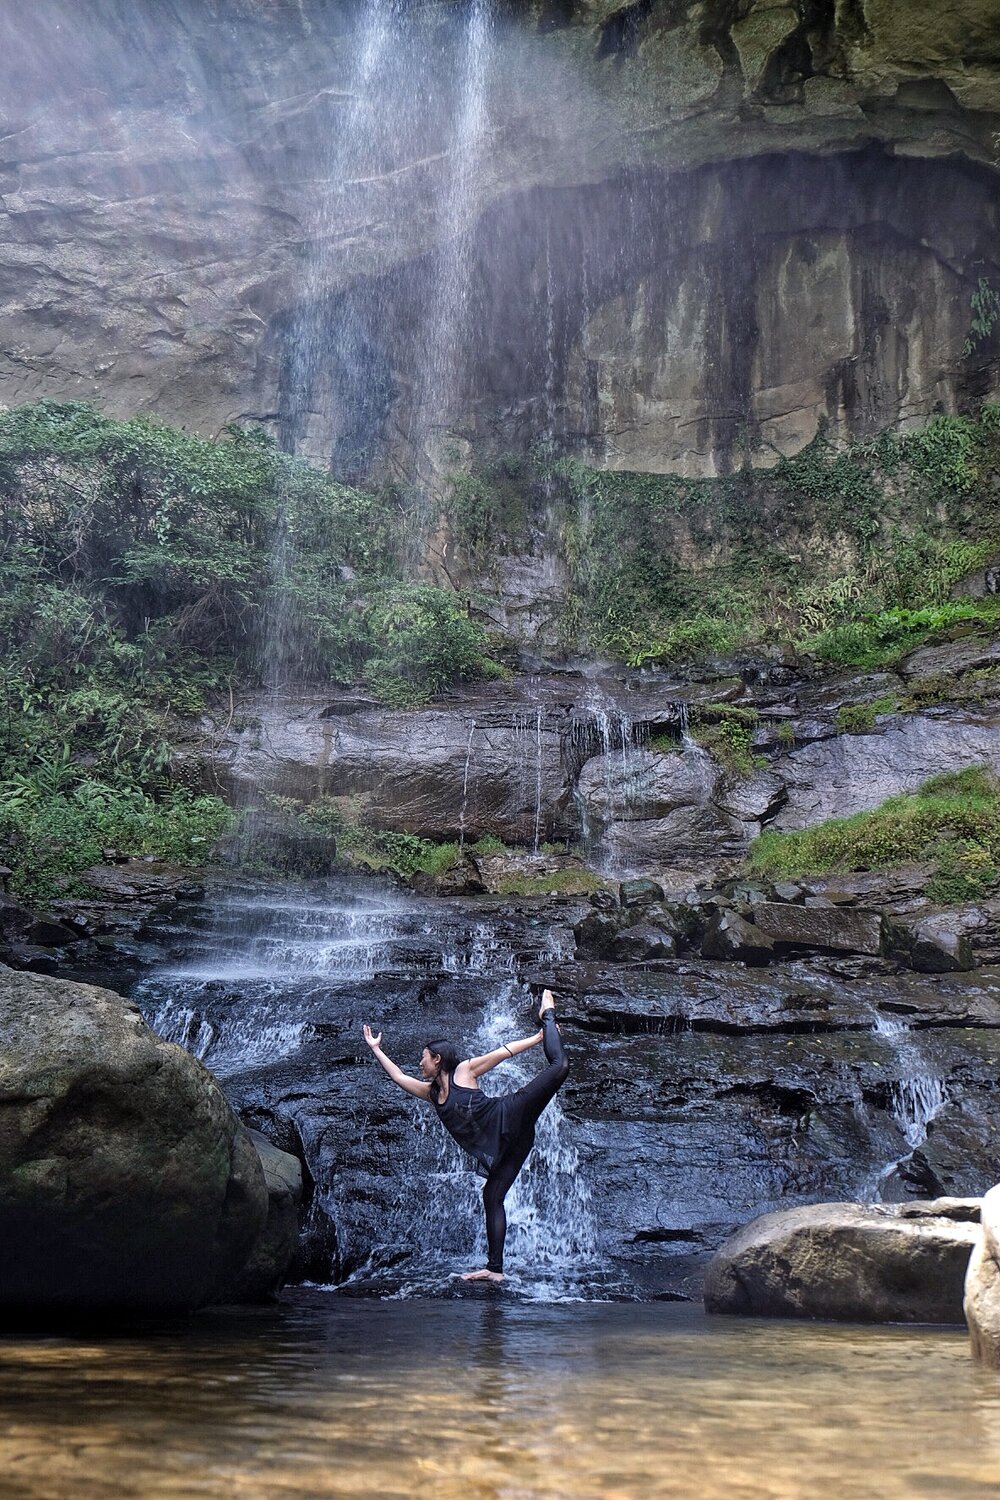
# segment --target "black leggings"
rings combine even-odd
[[[567,1077],[569,1066],[552,1010],[544,1011],[542,1024],[544,1052],[549,1065],[528,1083],[507,1098],[509,1130],[503,1149],[491,1166],[483,1190],[488,1246],[488,1269],[502,1274],[507,1221],[504,1202],[534,1143],[536,1122]]]

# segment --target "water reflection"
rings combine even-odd
[[[697,1500],[862,1500],[995,1498],[1000,1480],[1000,1382],[973,1367],[960,1331],[865,1329],[705,1319],[690,1306],[615,1304],[553,1308],[511,1303],[491,1293],[451,1302],[385,1303],[298,1292],[279,1308],[206,1314],[179,1329],[106,1339],[5,1340],[0,1346],[0,1495],[18,1500],[106,1500],[109,1496],[184,1497],[368,1496],[476,1500]]]

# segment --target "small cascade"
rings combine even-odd
[[[572,738],[578,759],[583,764],[591,760],[600,760],[601,782],[596,786],[591,784],[586,795],[578,778],[574,794],[583,851],[589,863],[609,874],[624,873],[619,856],[606,846],[609,825],[635,814],[642,806],[642,754],[648,742],[648,731],[618,706],[603,702],[576,718],[572,728]]]
[[[531,827],[532,851],[537,854],[540,850],[544,822],[542,809],[544,772],[544,749],[543,738],[545,710],[541,705],[532,712],[514,714],[512,728],[512,752],[515,764],[519,765],[521,800],[525,808],[532,806]]]
[[[156,1033],[183,1046],[223,1078],[295,1053],[310,1036],[309,1009],[334,989],[418,960],[426,953],[423,914],[388,893],[361,895],[333,884],[262,895],[252,888],[231,890],[212,906],[205,926],[191,937],[180,960],[164,964],[136,988],[134,996]],[[288,996],[296,999],[290,1015]]]
[[[474,720],[469,728],[463,773],[462,794],[459,822],[459,850],[464,850],[466,838],[466,824],[470,770],[472,757],[472,748],[477,726]]]
[[[889,1099],[889,1113],[902,1134],[908,1150],[884,1166],[865,1198],[880,1202],[883,1187],[926,1141],[930,1125],[949,1103],[945,1081],[926,1072],[924,1062],[905,1022],[898,1018],[877,1012],[872,1027],[874,1034],[888,1039],[905,1074],[891,1085]]]

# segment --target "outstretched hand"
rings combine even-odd
[[[365,1023],[363,1027],[363,1036],[366,1043],[373,1050],[380,1045],[382,1037],[382,1033],[374,1034],[370,1025]]]

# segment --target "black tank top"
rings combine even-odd
[[[505,1096],[488,1096],[479,1090],[457,1085],[451,1078],[447,1098],[442,1104],[432,1099],[441,1122],[456,1141],[487,1171],[499,1154],[506,1131]]]

